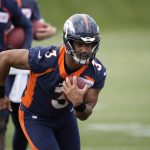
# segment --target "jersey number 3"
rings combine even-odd
[[[56,87],[55,90],[56,93],[60,93],[60,95],[57,99],[57,100],[52,99],[51,102],[52,106],[56,109],[60,109],[64,108],[68,105],[68,101],[66,101],[61,89],[63,88],[61,87]],[[59,103],[62,102],[63,101],[63,103]]]

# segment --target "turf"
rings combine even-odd
[[[148,30],[145,31],[141,30],[131,30],[129,31],[118,31],[106,32],[102,33],[101,48],[97,55],[107,67],[107,77],[105,87],[102,91],[100,95],[98,103],[94,110],[93,114],[87,121],[83,122],[79,121],[80,130],[81,136],[81,140],[82,150],[150,150],[150,93],[150,42],[150,31]],[[11,150],[11,141],[12,137],[13,127],[10,120],[10,122],[8,126],[8,130],[6,140],[6,150]],[[57,44],[61,43],[61,36],[57,36],[49,40],[44,41],[46,42],[35,42],[34,45],[48,45],[52,43]]]

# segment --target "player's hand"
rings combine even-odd
[[[77,106],[81,104],[82,103],[83,103],[84,96],[88,88],[88,87],[86,84],[85,87],[83,89],[79,89],[77,85],[77,78],[75,75],[73,78],[73,83],[72,85],[68,77],[66,79],[63,83],[62,92],[64,92],[68,99],[73,105],[73,106]]]
[[[8,108],[9,111],[12,111],[11,103],[10,102],[6,96],[4,98],[0,98],[0,110]]]
[[[54,27],[51,25],[45,23],[43,26],[38,28],[35,34],[36,39],[38,40],[42,40],[46,39],[55,35],[57,31],[56,27]]]

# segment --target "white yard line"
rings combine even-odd
[[[150,137],[150,125],[136,124],[137,123],[127,124],[100,124],[96,123],[98,124],[90,124],[86,126],[88,129],[93,130],[107,132],[128,132],[133,136],[146,137]]]
[[[84,147],[81,149],[86,150],[137,150],[137,147],[124,146],[120,146],[116,147],[118,146],[113,146],[109,147],[105,146],[107,147]],[[149,150],[149,147],[145,147],[143,148],[141,149],[143,150]]]

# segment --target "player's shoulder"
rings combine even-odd
[[[8,0],[2,0],[2,6],[4,6],[10,9],[15,9],[13,8],[17,7],[17,3],[16,0],[10,0],[12,1]]]
[[[32,5],[36,5],[37,4],[37,0],[23,0],[22,3],[23,6],[28,6],[32,7]]]
[[[90,64],[88,66],[84,73],[92,78],[94,79],[92,80],[97,80],[106,76],[106,67],[105,66],[99,59],[95,58],[94,58]]]
[[[95,58],[94,58],[91,63],[92,66],[94,71],[99,74],[103,72],[106,72],[106,67],[105,66],[99,59]]]
[[[28,1],[32,1],[33,3],[37,3],[37,0],[25,0]]]
[[[85,76],[87,79],[91,79],[89,80],[95,83],[92,85],[92,88],[95,88],[102,89],[104,85],[106,76],[106,68],[101,61],[96,58],[94,58],[87,68],[85,72]]]
[[[46,47],[38,46],[39,47],[30,48],[29,51],[29,60],[28,58],[30,66],[30,67],[33,72],[40,72],[44,71],[49,68],[53,68],[56,64],[58,59],[59,53],[59,47],[55,46],[50,46]]]
[[[59,47],[57,46],[52,46],[54,45],[45,47],[41,46],[35,47],[29,49],[29,52],[31,56],[35,56],[36,58],[36,55],[38,59],[40,59],[44,57],[49,59],[51,56],[56,56],[57,58],[59,51]]]
[[[35,2],[37,5],[37,0],[32,0],[34,4]]]
[[[13,17],[20,16],[21,10],[19,8],[16,0],[3,0],[2,7],[5,7],[7,10],[12,16]]]

